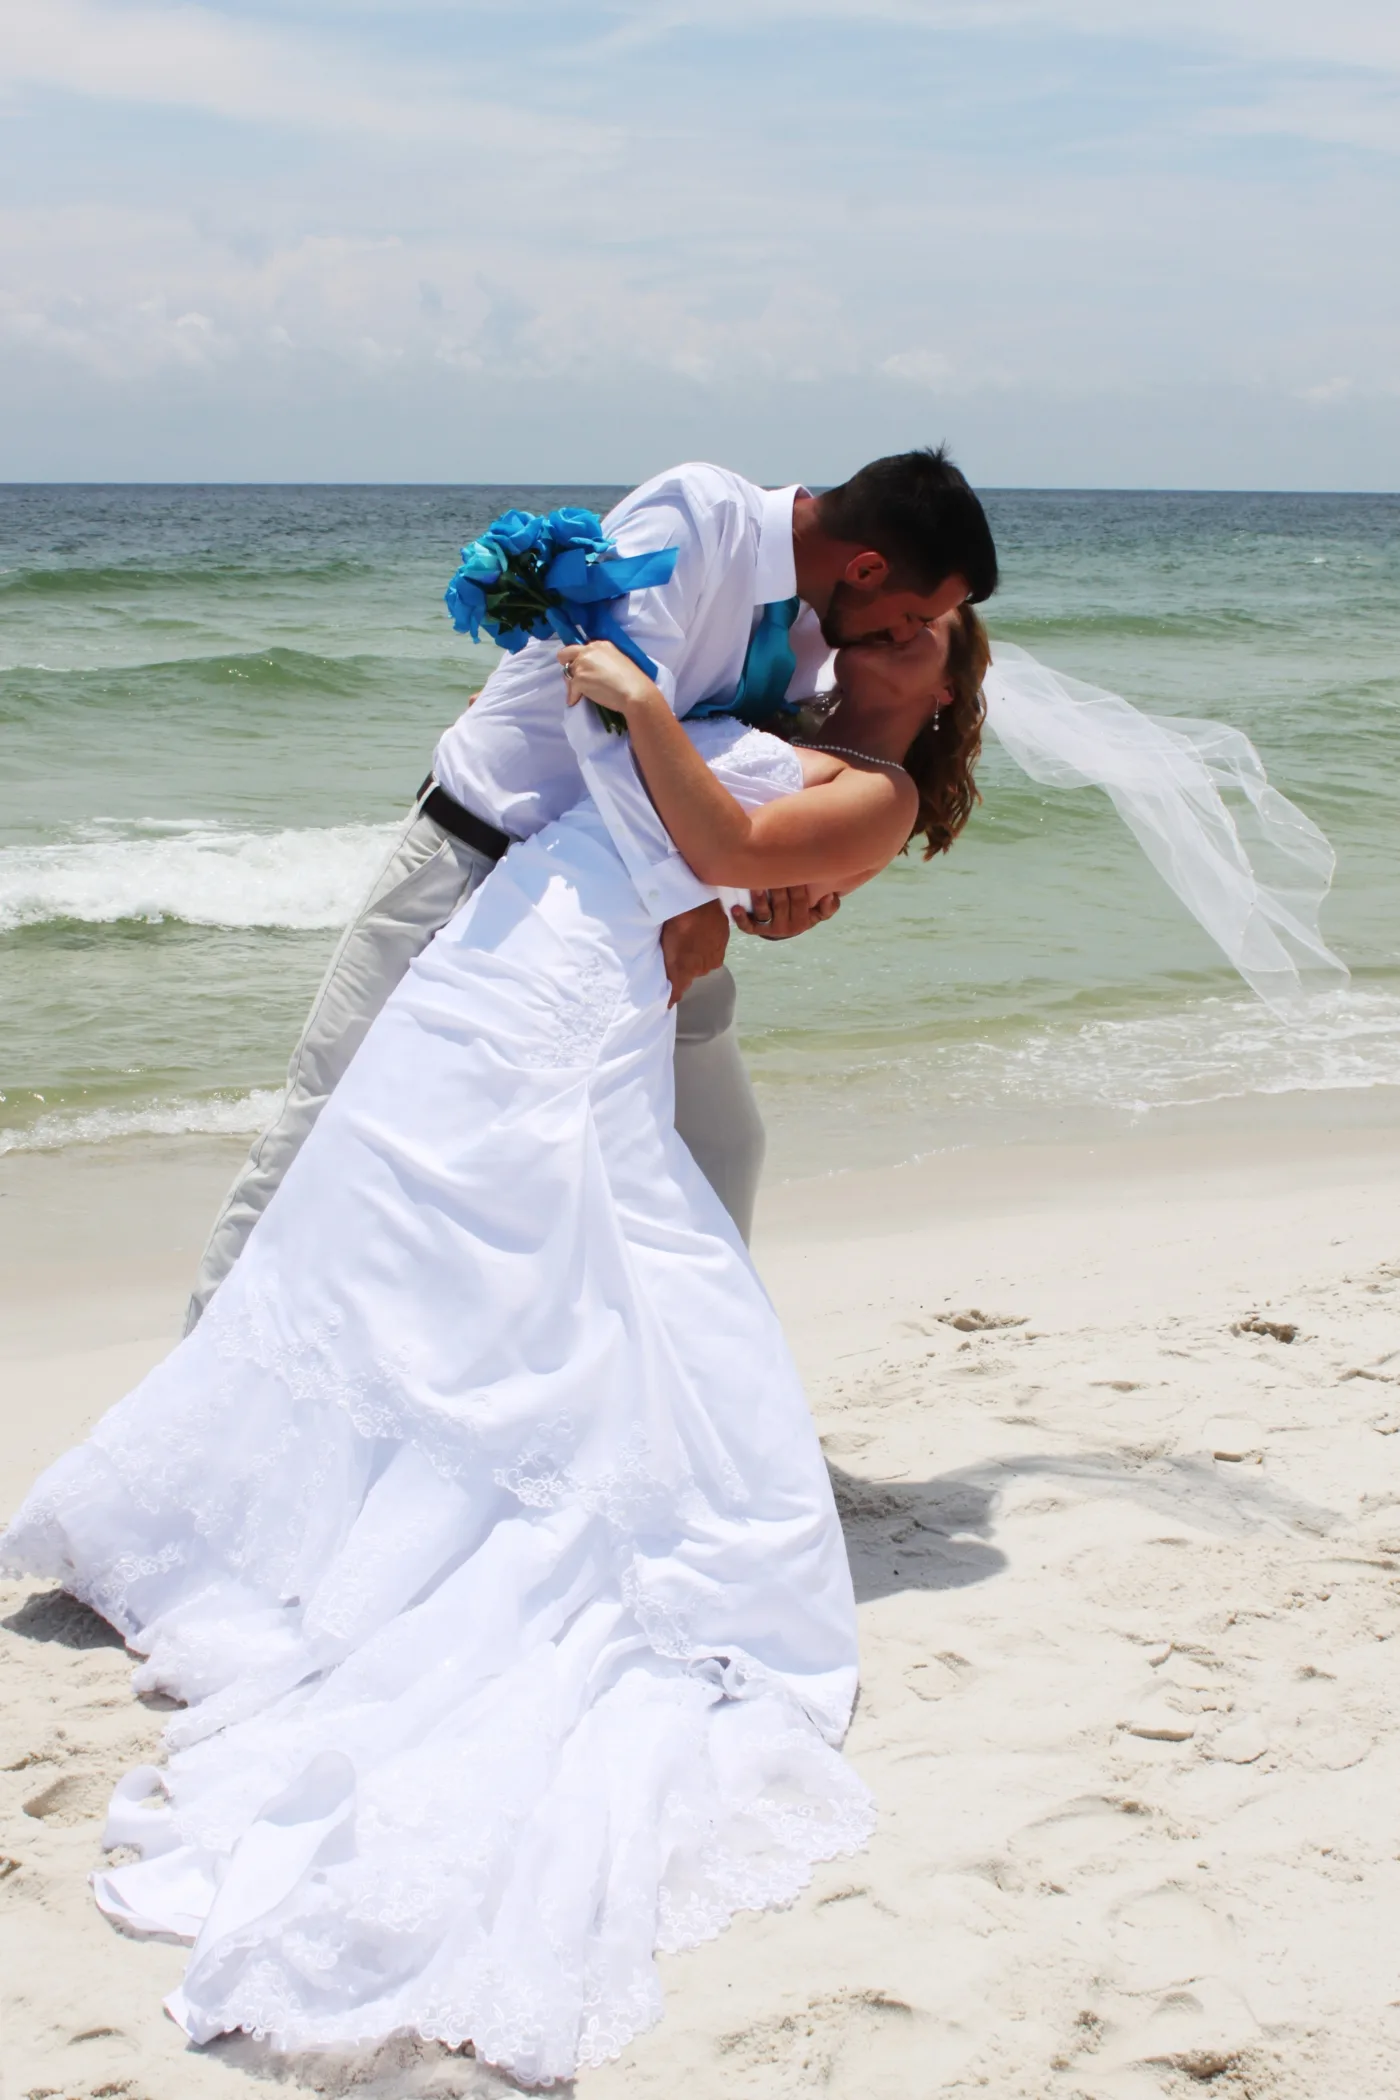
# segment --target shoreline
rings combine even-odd
[[[1230,1215],[1259,1214],[1260,1248],[1276,1241],[1283,1260],[1295,1226],[1290,1198],[1400,1188],[1400,1087],[1253,1097],[1233,1102],[1161,1109],[1148,1116],[1047,1117],[1056,1127],[1039,1139],[957,1146],[891,1165],[764,1181],[753,1250],[806,1375],[818,1371],[808,1333],[902,1317],[906,1301],[947,1297],[921,1274],[928,1255],[953,1294],[975,1300],[1045,1266],[1044,1233],[1092,1242],[1107,1210],[1128,1210],[1142,1244],[1173,1249],[1174,1272],[1191,1287],[1194,1234],[1214,1204]],[[13,1410],[0,1411],[0,1505],[13,1505],[28,1478],[79,1436],[175,1343],[207,1230],[247,1150],[244,1135],[127,1136],[51,1151],[0,1155],[0,1369],[12,1391],[41,1374],[48,1403],[16,1449]],[[833,1268],[844,1281],[826,1314],[815,1314],[803,1277],[812,1263]],[[1236,1295],[1249,1296],[1255,1263],[1237,1263]],[[1385,1226],[1359,1236],[1382,1259]],[[856,1275],[875,1296],[857,1306],[851,1299]]]
[[[667,2014],[620,2062],[578,2080],[579,2100],[780,2100],[818,2086],[837,2100],[891,2100],[975,2088],[995,2100],[1154,2100],[1200,2087],[1283,2100],[1336,2090],[1373,2100],[1400,2084],[1400,2025],[1393,1952],[1400,1915],[1400,1757],[1392,1644],[1400,1614],[1400,1088],[1160,1111],[1128,1130],[938,1153],[906,1166],[766,1185],[755,1254],[802,1366],[845,1522],[861,1613],[862,1692],[847,1751],[877,1795],[881,1822],[869,1853],[824,1867],[791,1911],[743,1917],[719,1941],[662,1962]],[[269,2069],[243,2040],[192,2053],[159,2008],[183,1954],[113,1934],[87,1896],[109,1787],[131,1763],[157,1755],[161,1716],[131,1699],[122,1649],[28,1582],[0,1586],[4,1712],[0,1783],[0,1922],[6,2090],[182,2100],[246,2100]],[[7,1504],[174,1340],[203,1236],[244,1148],[242,1139],[162,1138],[0,1158],[0,1499]],[[500,2100],[514,2088],[467,2060],[397,2042],[374,2058],[287,2066],[289,2086],[369,2100]]]
[[[850,1099],[819,1093],[799,1107],[797,1090],[769,1082],[745,1045],[769,1139],[764,1192],[848,1174],[890,1171],[968,1152],[983,1155],[1032,1150],[1051,1142],[1083,1149],[1214,1130],[1230,1136],[1253,1130],[1288,1133],[1297,1129],[1400,1128],[1400,1080],[1370,1078],[1350,1084],[1276,1086],[1182,1102],[965,1102]],[[0,1166],[9,1159],[112,1154],[120,1148],[228,1146],[229,1173],[277,1109],[281,1088],[263,1085],[239,1096],[227,1089],[210,1100],[183,1099],[145,1109],[60,1107],[31,1125],[0,1125]],[[814,1164],[816,1149],[831,1165]]]

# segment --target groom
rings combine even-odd
[[[669,583],[630,595],[624,617],[629,634],[657,664],[656,681],[678,714],[735,710],[751,721],[830,686],[830,653],[848,643],[897,647],[965,600],[984,600],[997,584],[996,552],[981,504],[941,448],[882,458],[819,497],[798,486],[768,492],[717,466],[678,466],[634,491],[609,514],[604,528],[623,558],[674,546],[679,554]],[[563,681],[553,643],[533,642],[494,669],[478,697],[439,743],[431,775],[359,915],[338,944],[289,1067],[287,1094],[277,1119],[256,1143],[215,1224],[191,1296],[187,1332],[199,1319],[396,982],[515,840],[537,832],[579,800],[586,783],[567,731]],[[588,786],[607,803],[611,829],[658,927],[677,1012],[676,1128],[747,1239],[765,1138],[733,1029],[734,982],[723,966],[729,923],[712,890],[694,877],[651,811],[622,738],[604,738],[588,761]],[[813,908],[786,898],[759,925],[782,937],[831,915],[834,898]]]

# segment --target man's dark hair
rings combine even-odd
[[[961,575],[969,585],[972,602],[985,601],[997,587],[998,569],[995,546],[983,506],[942,445],[884,457],[865,466],[844,483],[821,494],[817,499],[821,527],[830,537],[880,553],[891,565],[891,587],[931,592],[949,577]]]

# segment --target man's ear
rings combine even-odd
[[[890,571],[889,563],[882,554],[874,550],[866,550],[855,555],[847,562],[842,579],[848,584],[868,592],[878,592],[886,585]]]

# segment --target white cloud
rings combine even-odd
[[[275,19],[136,0],[0,0],[0,91],[43,204],[0,215],[0,386],[135,402],[205,390],[189,428],[323,400],[340,385],[365,405],[342,424],[347,445],[378,420],[386,448],[419,397],[478,405],[515,384],[544,409],[620,397],[641,422],[668,401],[661,454],[707,448],[703,419],[771,391],[827,388],[833,406],[886,398],[919,428],[948,411],[950,431],[984,399],[1010,424],[1030,402],[1127,400],[1147,433],[1168,395],[1286,402],[1298,418],[1361,417],[1400,370],[1400,316],[1380,263],[1400,209],[1395,158],[1400,12],[1343,0],[1322,25],[1290,0],[1136,0],[784,0],[631,0],[590,13],[548,0],[530,17],[496,11],[491,54],[468,60],[462,0],[439,15],[327,3],[318,39],[305,0],[281,0]],[[880,61],[864,74],[831,56],[851,41],[808,39],[802,97],[765,125],[745,29],[844,21]],[[943,106],[924,123],[890,58],[919,34],[940,63]],[[568,62],[542,41],[567,12]],[[1336,146],[1324,156],[1277,146],[1288,137]],[[685,45],[632,52],[684,25]],[[131,153],[129,109],[141,108],[142,152]],[[692,404],[698,427],[676,423],[676,401]]]
[[[206,316],[191,313],[172,318],[164,300],[155,299],[127,304],[117,311],[88,310],[75,302],[57,310],[36,310],[17,303],[0,315],[0,340],[21,349],[39,352],[47,361],[61,360],[98,379],[120,381],[161,371],[210,372],[238,357],[241,345],[233,338],[222,334]]]
[[[560,228],[479,225],[447,208],[396,234],[355,229],[271,233],[260,242],[226,239],[206,212],[86,206],[0,213],[0,336],[101,376],[132,379],[204,369],[232,388],[272,370],[309,385],[329,372],[505,375],[564,388],[592,385],[619,369],[728,390],[877,377],[940,401],[984,389],[1083,392],[1218,382],[1299,392],[1347,371],[1359,395],[1386,385],[1400,361],[1400,327],[1365,214],[1371,191],[1360,181],[1334,196],[1292,197],[1286,214],[1268,185],[1237,186],[1225,198],[1209,175],[1165,169],[1104,181],[1083,172],[1040,177],[1028,206],[1022,170],[993,168],[953,183],[948,218],[927,218],[909,201],[883,221],[843,220],[828,193],[765,199],[766,235],[754,232],[752,197],[738,184],[710,195],[711,220],[691,234],[683,195],[659,185],[642,250],[585,239],[575,218]],[[821,234],[804,246],[791,229],[804,205]],[[660,258],[650,235],[674,225]]]
[[[245,123],[358,133],[403,143],[470,140],[480,149],[523,147],[555,153],[604,148],[608,136],[576,120],[542,122],[525,103],[490,107],[443,67],[413,66],[355,49],[352,34],[329,41],[191,5],[114,5],[108,0],[0,0],[0,91],[40,87],[102,100],[199,110]]]
[[[1400,80],[1342,77],[1268,83],[1250,101],[1223,104],[1204,113],[1199,121],[1203,130],[1243,137],[1291,138],[1400,157]]]
[[[932,350],[916,349],[896,353],[881,360],[879,368],[886,375],[928,388],[939,388],[945,385],[952,376],[954,367],[948,358]]]
[[[1297,62],[1330,67],[1358,67],[1400,73],[1400,13],[1391,0],[1335,0],[1325,7],[1312,0],[1180,0],[1046,0],[984,0],[1005,19],[1042,27],[1127,40],[1146,38],[1243,54],[1255,60]],[[965,19],[982,8],[961,10]]]
[[[760,25],[828,21],[865,25],[878,21],[906,24],[910,30],[934,34],[943,30],[985,32],[1001,28],[1025,28],[1051,35],[1084,35],[1124,42],[1153,41],[1240,53],[1255,59],[1372,68],[1400,74],[1400,11],[1391,0],[1338,0],[1325,8],[1310,0],[1134,0],[619,0],[612,11],[635,33],[655,39],[683,26],[752,28]]]

